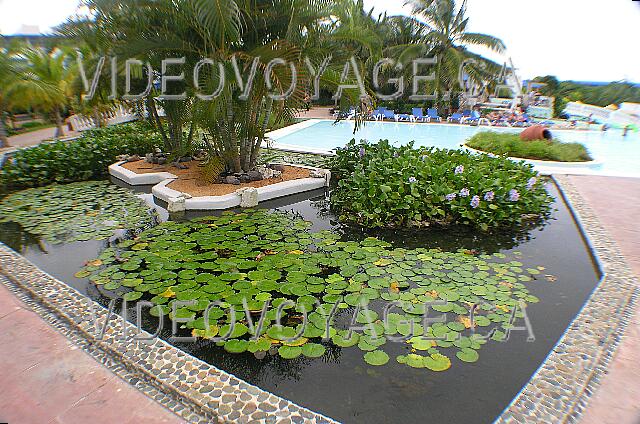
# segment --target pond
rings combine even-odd
[[[233,354],[211,341],[199,340],[194,343],[173,343],[179,348],[246,381],[344,423],[401,423],[448,422],[485,423],[494,420],[517,394],[544,360],[592,292],[599,278],[590,254],[568,208],[554,186],[547,188],[556,200],[552,217],[539,226],[507,234],[487,235],[460,229],[365,234],[362,230],[340,227],[328,209],[328,193],[317,191],[275,201],[260,206],[288,212],[303,220],[277,221],[277,229],[284,235],[279,247],[308,246],[306,240],[316,239],[315,243],[326,248],[350,240],[339,249],[328,249],[332,263],[314,253],[304,252],[307,278],[326,277],[334,289],[349,285],[334,274],[328,276],[308,269],[316,261],[349,276],[346,269],[354,263],[360,263],[370,274],[367,284],[371,287],[378,276],[399,272],[387,293],[405,299],[427,294],[435,287],[420,276],[427,274],[447,281],[447,276],[462,278],[458,288],[464,285],[467,270],[496,270],[506,266],[516,269],[517,280],[501,274],[497,298],[509,303],[504,293],[519,293],[527,302],[526,313],[530,326],[519,313],[515,326],[528,327],[528,331],[513,331],[507,341],[490,340],[479,349],[479,358],[469,348],[474,339],[466,337],[458,356],[456,347],[444,342],[437,347],[450,358],[443,362],[434,352],[426,367],[421,363],[415,368],[415,358],[431,354],[432,346],[423,347],[419,342],[388,342],[382,347],[338,347],[335,343],[319,341],[302,356],[295,347],[256,356],[248,352]],[[51,240],[51,233],[33,235],[14,222],[0,223],[0,240],[49,273],[106,306],[113,292],[88,280],[81,270],[85,264],[101,255],[108,246],[108,240]],[[154,237],[169,234],[168,241],[178,245],[189,244],[230,225],[229,233],[252,223],[250,213],[240,225],[226,214],[216,220],[200,220],[204,213],[171,218],[176,224],[157,227],[142,235],[141,242],[129,242],[128,258],[148,258],[154,247]],[[348,302],[337,314],[335,327],[344,328],[353,315],[355,302]],[[250,239],[268,255],[268,234],[257,225],[259,237]],[[142,318],[146,328],[153,333],[159,320],[147,313]],[[375,265],[349,261],[359,254],[368,262],[370,253],[377,255]],[[370,307],[382,315],[383,300],[374,294]],[[157,217],[162,221],[170,218],[160,204]],[[169,340],[172,331],[166,325],[160,336]],[[454,321],[450,327],[464,333],[464,325]],[[486,298],[487,291],[478,289],[472,293]],[[390,359],[377,355],[366,354],[383,350]],[[370,241],[372,234],[390,245]],[[128,316],[135,320],[135,308],[130,308]],[[287,253],[292,256],[303,254],[295,249]],[[299,294],[306,297],[314,284]],[[189,335],[191,330],[182,330],[179,335]],[[336,231],[335,238],[324,230]],[[352,253],[336,255],[335,251]],[[126,213],[124,219],[134,219]]]

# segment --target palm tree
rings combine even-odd
[[[0,51],[0,147],[8,147],[8,135],[5,126],[5,113],[11,109],[14,93],[18,79],[18,73],[16,69],[15,57],[6,49],[2,48]]]
[[[469,18],[465,16],[467,1],[463,0],[461,5],[457,8],[455,0],[408,0],[404,3],[412,8],[413,15],[417,17],[419,23],[423,28],[420,43],[428,49],[431,55],[439,57],[436,71],[435,90],[440,97],[441,85],[449,89],[457,85],[458,71],[464,59],[473,58],[491,68],[491,75],[497,68],[495,63],[469,52],[465,46],[482,46],[499,53],[505,51],[505,45],[500,39],[486,34],[467,32]],[[470,67],[471,77],[486,76],[487,72],[482,66]]]
[[[16,91],[20,105],[24,107],[32,107],[39,108],[53,115],[57,127],[55,137],[58,138],[64,135],[62,115],[70,96],[70,88],[73,77],[67,62],[68,56],[63,50],[56,48],[50,49],[29,47],[18,52],[21,60],[20,76],[16,84]]]

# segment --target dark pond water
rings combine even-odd
[[[364,363],[360,349],[329,347],[323,358],[286,360],[270,355],[260,361],[250,354],[233,355],[209,342],[175,345],[195,356],[262,388],[345,423],[487,423],[493,421],[519,392],[546,357],[580,309],[596,285],[599,277],[583,239],[567,207],[560,198],[555,187],[550,187],[550,192],[557,199],[552,217],[543,226],[518,233],[486,236],[463,230],[400,233],[390,232],[374,234],[401,247],[439,247],[445,250],[467,249],[490,253],[500,252],[505,253],[522,252],[518,259],[527,267],[545,266],[545,273],[556,278],[540,278],[527,285],[532,294],[540,298],[541,302],[528,306],[527,312],[536,341],[529,341],[527,331],[514,331],[507,342],[491,342],[481,348],[479,361],[470,365],[455,360],[451,369],[442,373],[410,368],[394,361],[395,354],[407,354],[406,344],[386,344],[385,349],[392,359],[385,367],[370,367]],[[104,246],[104,242],[83,242],[57,246],[50,246],[23,232],[15,225],[5,224],[0,227],[0,241],[10,246],[47,272],[101,303],[108,304],[108,295],[86,281],[73,276],[86,261],[95,258]],[[327,197],[323,190],[271,202],[261,206],[292,211],[313,223],[313,231],[337,227],[327,208]],[[349,238],[365,237],[363,232],[355,229],[339,229]],[[143,320],[147,329],[155,333],[156,319],[146,315]],[[191,214],[171,219],[182,220],[205,214]],[[166,329],[161,336],[168,339],[172,334]],[[168,219],[167,213],[160,209],[160,216]],[[129,310],[129,316],[135,319],[135,310]]]

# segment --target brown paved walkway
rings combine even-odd
[[[51,327],[19,300],[0,283],[0,422],[23,424],[59,424],[178,423],[182,422],[178,417],[119,378]]]
[[[640,424],[640,307],[636,307],[636,312],[630,323],[626,333],[609,367],[608,374],[603,378],[602,383],[587,406],[582,420],[582,424]],[[601,222],[620,247],[632,270],[640,277],[640,179],[584,176],[571,176],[571,181],[595,211]]]
[[[52,140],[55,135],[56,127],[52,128],[47,128],[9,137],[9,143],[10,147],[24,147],[36,145],[48,140]],[[65,129],[65,133],[63,138],[74,137],[79,135],[81,133],[70,131]]]

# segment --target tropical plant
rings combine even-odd
[[[411,7],[414,18],[413,24],[419,27],[414,31],[423,36],[415,42],[405,47],[400,56],[403,62],[412,58],[424,56],[426,54],[437,57],[438,61],[436,67],[434,87],[438,97],[437,102],[441,102],[444,92],[459,87],[458,78],[461,65],[467,59],[472,59],[465,68],[469,78],[483,84],[495,78],[501,69],[493,62],[481,56],[468,51],[466,46],[481,46],[497,52],[502,52],[506,49],[504,43],[498,38],[485,34],[469,32],[468,27],[469,19],[466,15],[466,0],[458,7],[455,0],[408,0],[404,3]],[[396,51],[401,49],[396,47]]]
[[[15,56],[8,50],[4,48],[0,48],[0,147],[4,147],[8,146],[8,136],[5,124],[5,114],[11,109],[14,96],[13,94],[18,80],[18,73],[16,67]]]
[[[68,65],[68,56],[65,51],[58,48],[49,49],[33,47],[29,47],[19,51],[20,63],[20,77],[16,84],[17,102],[20,106],[38,108],[53,115],[57,129],[54,137],[60,137],[64,135],[63,123],[63,113],[68,103],[71,92],[70,86],[73,76]]]
[[[108,175],[107,168],[116,160],[117,156],[125,154],[136,154],[143,155],[162,143],[159,136],[152,128],[143,123],[136,123],[91,130],[84,133],[83,137],[69,142],[61,141],[43,144],[15,152],[0,170],[0,187],[6,190],[45,186],[54,183],[67,183],[102,178]]]
[[[583,162],[593,160],[585,146],[579,143],[566,143],[556,140],[543,140],[525,141],[520,138],[519,134],[503,133],[489,131],[478,133],[469,139],[466,144],[468,147],[488,153],[497,155],[527,159],[566,162]]]
[[[530,165],[514,162],[505,158],[494,158],[484,155],[474,155],[466,152],[428,148],[414,148],[412,144],[396,148],[387,141],[371,144],[352,140],[346,148],[338,150],[337,157],[333,170],[340,179],[331,197],[331,204],[341,221],[368,227],[382,228],[444,226],[463,224],[486,231],[502,227],[514,226],[544,216],[551,200],[537,174]]]

